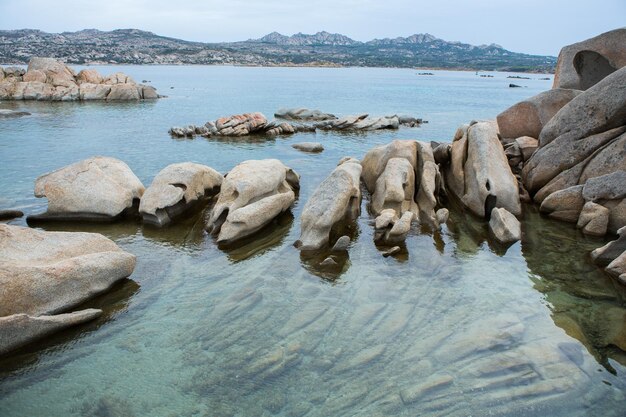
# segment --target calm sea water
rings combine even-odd
[[[525,207],[522,241],[505,250],[488,242],[485,225],[453,207],[450,220],[437,234],[414,230],[398,258],[383,258],[375,245],[365,198],[361,218],[353,225],[354,239],[342,271],[330,275],[318,270],[314,261],[302,257],[292,245],[299,235],[301,207],[342,156],[362,157],[369,148],[398,138],[450,141],[457,126],[473,119],[492,118],[510,105],[551,87],[551,81],[507,79],[503,72],[484,79],[471,72],[433,71],[435,76],[418,76],[415,70],[127,66],[98,68],[105,74],[120,70],[140,81],[147,80],[169,98],[146,103],[0,103],[0,108],[28,110],[33,116],[0,122],[0,208],[17,208],[29,214],[44,211],[46,202],[33,197],[34,180],[41,174],[90,156],[107,155],[125,160],[147,187],[156,173],[171,162],[194,161],[226,172],[244,159],[278,158],[302,175],[300,197],[290,213],[240,247],[221,250],[204,231],[201,211],[170,228],[156,229],[132,222],[110,225],[50,225],[48,230],[82,230],[102,233],[139,258],[133,276],[84,306],[104,308],[105,317],[28,347],[0,362],[0,416],[193,416],[486,415],[623,416],[626,399],[626,353],[626,322],[625,293],[588,261],[588,251],[605,242],[580,235],[571,225],[544,220],[533,207]],[[257,110],[270,117],[277,108],[303,106],[334,113],[411,114],[430,121],[420,128],[347,135],[332,133],[301,134],[269,140],[173,140],[166,132],[173,125],[199,124],[227,115]],[[327,150],[317,155],[302,154],[290,147],[298,141],[321,141]],[[525,88],[507,88],[511,81]],[[25,225],[23,218],[10,223]]]

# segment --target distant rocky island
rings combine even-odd
[[[299,33],[291,36],[287,36],[274,32],[261,38],[238,42],[222,43],[208,43],[194,42],[160,36],[150,32],[133,29],[106,31],[88,29],[75,32],[49,33],[38,30],[0,30],[0,64],[27,64],[32,56],[44,56],[59,59],[69,64],[186,64],[272,66],[337,66],[463,69],[474,70],[493,70],[527,72],[553,72],[556,64],[556,57],[542,56],[511,52],[496,44],[475,46],[466,43],[445,41],[429,34],[417,34],[407,37],[376,39],[366,42],[357,41],[343,35],[321,32],[311,35]]]

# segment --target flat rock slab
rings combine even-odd
[[[324,148],[322,144],[317,142],[300,142],[302,143],[297,143],[292,145],[293,148],[304,152],[314,153],[318,153],[323,152]]]

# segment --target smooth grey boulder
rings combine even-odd
[[[581,229],[584,234],[596,236],[603,236],[606,234],[609,221],[609,216],[610,210],[602,205],[589,201],[584,204],[577,222],[577,228]]]
[[[319,110],[313,110],[305,108],[281,108],[273,115],[277,118],[300,121],[316,121],[333,120],[338,118],[335,115],[323,112]]]
[[[554,79],[553,88],[569,88],[585,90],[591,87],[616,70],[626,65],[626,28],[620,28],[562,48],[559,54]]]
[[[94,309],[88,309],[80,311],[56,315],[31,316],[26,314],[15,314],[3,317],[0,317],[0,356],[19,348],[34,341],[38,340],[58,331],[96,319],[102,314],[102,310]]]
[[[583,189],[583,198],[587,201],[612,200],[626,198],[626,171],[621,169],[611,173],[596,177],[589,178],[585,183]]]
[[[566,104],[582,92],[578,90],[562,89],[553,89],[538,94],[520,102],[512,106],[498,115],[497,120],[500,133],[503,138],[509,138],[514,139],[525,136],[529,136],[537,139],[543,128],[556,113]]]
[[[332,248],[333,253],[334,252],[338,252],[347,251],[349,248],[350,244],[350,240],[349,236],[344,235],[339,238],[335,243]]]
[[[139,212],[142,216],[144,222],[160,226],[168,224],[206,196],[213,195],[219,191],[223,178],[222,174],[207,166],[189,162],[170,164],[157,174],[152,183],[145,191],[140,201]]]
[[[521,215],[521,207],[517,180],[512,172],[503,148],[498,138],[497,124],[490,122],[477,122],[469,126],[460,128],[455,137],[452,147],[451,163],[446,174],[446,181],[449,189],[477,216],[488,218],[494,207],[504,208],[514,215]],[[455,138],[461,135],[460,139]]]
[[[276,159],[266,159],[264,160],[250,160],[242,162],[230,171],[222,183],[218,199],[212,210],[208,221],[207,230],[216,235],[218,244],[228,244],[255,233],[270,222],[281,213],[289,209],[295,200],[295,191],[299,189],[299,175],[280,161]]]
[[[337,223],[344,220],[349,221],[354,219],[359,215],[361,201],[360,178],[362,170],[361,162],[353,158],[343,158],[332,172],[315,190],[305,205],[301,217],[301,232],[300,237],[296,244],[301,250],[314,250],[319,249],[328,244],[331,230]]]
[[[578,185],[554,192],[544,199],[540,206],[540,211],[547,214],[549,217],[570,222],[577,222],[585,202],[585,201],[582,195],[583,185]]]
[[[323,145],[321,143],[315,142],[300,142],[302,143],[297,143],[292,145],[293,148],[304,152],[314,153],[318,153],[323,151],[324,149]]]
[[[609,242],[605,245],[592,251],[591,256],[595,263],[601,266],[606,266],[623,253],[626,252],[626,225],[617,231],[618,239]]]
[[[144,190],[144,186],[127,165],[123,162],[114,158],[97,156],[70,165],[39,177],[35,182],[35,196],[48,198],[48,207],[45,214],[28,217],[32,220],[81,220],[104,221],[114,220],[137,207]]]
[[[0,224],[0,289],[0,317],[23,313],[33,316],[63,312],[105,291],[118,281],[131,275],[137,262],[135,256],[122,250],[111,240],[99,234],[70,232],[49,232],[23,227]]]
[[[489,227],[491,232],[498,242],[505,244],[513,243],[521,239],[521,226],[519,220],[512,214],[503,208],[494,208],[491,213],[491,216],[489,222]]]

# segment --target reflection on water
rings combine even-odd
[[[369,148],[397,139],[449,140],[458,125],[474,118],[491,118],[507,107],[550,86],[530,79],[528,89],[509,89],[506,77],[480,78],[471,73],[436,72],[434,77],[416,77],[411,70],[190,67],[128,67],[120,69],[138,79],[150,79],[159,90],[175,85],[168,99],[134,105],[9,103],[17,109],[31,111],[34,116],[0,122],[0,206],[20,209],[28,215],[45,210],[45,201],[33,198],[33,182],[38,175],[98,153],[124,159],[146,186],[166,165],[187,160],[206,164],[224,173],[245,159],[278,158],[302,175],[300,196],[291,211],[239,247],[219,248],[203,228],[208,206],[161,230],[132,220],[113,224],[45,224],[45,229],[101,232],[137,257],[137,267],[130,279],[84,306],[102,306],[107,314],[99,321],[68,330],[0,362],[0,416],[321,416],[363,415],[440,416],[621,416],[626,398],[624,292],[588,260],[588,251],[604,242],[582,236],[570,225],[547,220],[526,206],[522,241],[501,249],[490,240],[486,223],[462,212],[450,201],[450,220],[438,230],[413,230],[399,254],[385,259],[374,241],[373,220],[362,205],[362,216],[331,236],[331,243],[346,233],[352,240],[347,254],[333,254],[328,250],[302,255],[292,244],[299,238],[301,209],[314,190],[344,156],[362,157]],[[256,143],[205,140],[175,141],[166,133],[170,126],[254,110],[270,114],[279,107],[304,105],[339,114],[364,112],[416,114],[431,121],[420,128],[352,135],[323,132],[303,134]],[[290,148],[293,143],[314,138],[326,147],[322,154],[307,155]],[[321,270],[320,263],[333,255],[337,269]],[[24,218],[9,223],[24,225]]]

